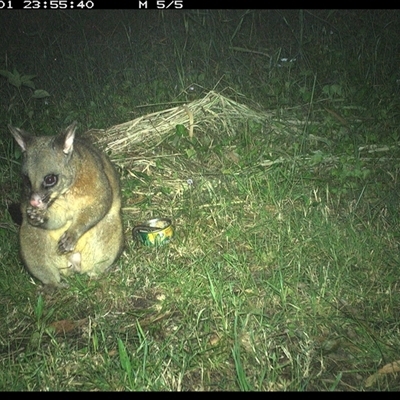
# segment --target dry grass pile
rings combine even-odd
[[[127,156],[126,161],[128,161],[133,149],[136,155],[150,148],[157,147],[167,136],[176,132],[178,126],[186,127],[188,138],[198,138],[205,134],[222,132],[229,135],[234,134],[243,121],[250,120],[264,124],[271,118],[272,114],[268,112],[256,111],[245,105],[228,98],[214,91],[210,91],[205,97],[187,104],[148,114],[131,121],[102,130],[93,130],[88,133],[93,135],[98,145],[102,146],[106,151],[110,151],[113,157],[117,157],[121,155]]]

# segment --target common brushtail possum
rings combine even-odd
[[[121,213],[121,201],[119,177],[107,156],[84,140],[75,137],[77,123],[73,122],[64,132],[52,137],[44,136],[36,137],[21,129],[9,126],[10,131],[21,148],[23,153],[22,171],[23,189],[21,204],[22,220],[19,235],[21,256],[29,272],[46,285],[60,286],[61,275],[68,275],[74,272],[86,273],[90,276],[96,276],[108,268],[121,254],[124,241]]]

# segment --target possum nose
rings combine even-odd
[[[30,200],[30,205],[36,208],[41,208],[39,207],[43,206],[43,202],[41,198],[38,194],[32,194]]]

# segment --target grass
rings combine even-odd
[[[60,12],[45,24],[39,11],[32,20],[22,13],[14,12],[0,28],[13,43],[0,47],[7,56],[0,69],[13,73],[0,75],[0,121],[47,134],[77,118],[82,129],[106,129],[141,116],[201,99],[212,89],[254,111],[254,115],[269,115],[264,120],[250,117],[243,108],[235,114],[223,108],[217,124],[196,115],[193,139],[189,137],[181,122],[156,143],[148,141],[110,153],[120,170],[123,190],[126,249],[114,268],[96,281],[79,274],[68,279],[69,288],[48,294],[25,272],[18,256],[17,228],[6,208],[18,198],[20,156],[10,136],[1,136],[1,175],[3,209],[0,213],[0,319],[0,389],[5,390],[164,390],[323,391],[398,390],[400,386],[398,367],[399,353],[398,220],[399,130],[397,66],[399,17],[396,12],[298,11],[200,11],[128,13],[95,10],[92,14]],[[173,218],[176,234],[171,244],[158,248],[139,247],[131,238],[132,227],[144,219],[159,215]],[[51,96],[42,97],[33,90],[43,89]],[[24,79],[16,81],[14,67]]]

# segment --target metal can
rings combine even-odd
[[[174,234],[174,231],[171,220],[166,218],[155,218],[144,222],[134,227],[132,232],[134,240],[142,243],[147,246],[157,246],[169,243]]]

